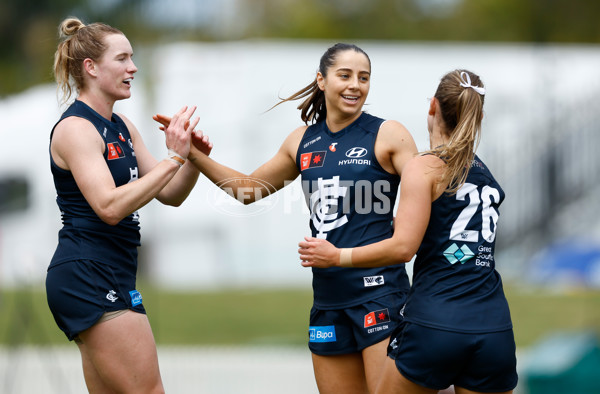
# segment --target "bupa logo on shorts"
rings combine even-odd
[[[309,342],[336,342],[335,326],[309,326]]]
[[[365,328],[373,326],[378,324],[385,323],[390,321],[389,312],[387,308],[379,310],[373,311],[364,316],[364,326]]]
[[[375,276],[363,277],[364,283],[364,287],[366,287],[379,286],[384,285],[384,276],[382,275],[377,275],[379,276]]]
[[[133,290],[129,292],[131,298],[131,302],[132,306],[136,306],[137,305],[142,304],[142,297],[140,292],[136,290]]]

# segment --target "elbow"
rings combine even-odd
[[[111,226],[115,226],[123,220],[124,216],[111,209],[104,209],[102,210],[96,211],[97,216],[105,223]]]
[[[111,216],[107,216],[103,215],[104,216],[99,216],[102,221],[107,224],[111,226],[116,226],[122,219],[123,218]]]
[[[174,207],[180,207],[183,203],[186,200],[182,199],[178,199],[176,200],[166,201],[162,203],[165,205],[166,205]]]
[[[397,247],[391,255],[394,260],[394,264],[405,263],[411,261],[415,254],[415,251],[411,249],[402,247]]]

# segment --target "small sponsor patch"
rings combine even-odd
[[[389,312],[387,308],[371,312],[364,317],[364,326],[365,328],[373,326],[378,324],[385,323],[390,321]]]
[[[464,244],[460,249],[456,244],[452,244],[451,246],[446,249],[443,253],[446,258],[450,264],[454,264],[458,262],[462,264],[474,257],[474,253]]]
[[[322,167],[326,156],[326,151],[318,151],[316,152],[310,152],[302,154],[300,158],[301,171],[311,168]]]
[[[336,342],[335,326],[309,326],[309,342]]]
[[[363,277],[364,283],[364,287],[380,286],[385,284],[383,283],[385,283],[383,275],[379,275],[377,276]]]
[[[125,154],[119,143],[115,141],[111,143],[107,143],[107,147],[108,151],[107,159],[110,160],[118,159],[126,156],[125,155]]]
[[[129,292],[131,298],[131,302],[132,306],[136,306],[137,305],[142,304],[142,296],[140,292],[136,290],[133,290]]]

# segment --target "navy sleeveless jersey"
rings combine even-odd
[[[454,196],[446,193],[432,203],[431,217],[422,243],[417,253],[413,274],[413,282],[404,311],[405,320],[430,327],[465,333],[478,333],[499,331],[512,328],[509,308],[503,290],[501,278],[495,267],[494,253],[499,207],[504,199],[505,194],[484,163],[476,156],[471,166],[465,183]]]
[[[384,170],[376,159],[374,148],[379,129],[384,120],[363,112],[360,117],[346,128],[335,133],[329,130],[324,120],[307,128],[298,149],[296,163],[301,174],[303,191],[311,214],[310,225],[312,236],[326,239],[338,248],[358,247],[392,237],[393,231],[393,213],[400,177]],[[409,283],[404,264],[392,266],[366,269],[360,268],[313,268],[314,306],[321,309],[337,309],[353,306],[384,295],[400,291],[408,292]]]
[[[58,167],[50,154],[51,169],[57,194],[57,204],[60,210],[63,227],[59,232],[58,245],[49,267],[65,262],[83,259],[89,259],[112,265],[129,266],[130,269],[137,268],[137,248],[140,244],[139,219],[137,212],[130,215],[114,226],[108,225],[97,216],[80,191],[71,172]],[[76,100],[62,115],[59,121],[70,116],[76,116],[88,120],[95,126],[105,143],[104,157],[117,187],[125,184],[138,178],[138,166],[129,131],[121,118],[114,114],[111,120],[106,119],[81,101]],[[54,131],[56,124],[52,130],[51,137]]]

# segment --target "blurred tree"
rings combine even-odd
[[[190,0],[169,0],[169,7],[177,7],[178,13],[189,11],[185,23],[169,17],[169,12],[160,12],[158,24],[151,7],[162,10],[166,6],[159,0],[3,0],[0,4],[0,96],[15,92],[36,84],[52,81],[52,60],[57,42],[57,26],[64,17],[75,14],[86,22],[103,21],[121,29],[135,44],[155,42],[159,40],[226,40],[252,38],[275,38],[353,40],[463,41],[555,43],[600,43],[600,24],[595,21],[600,12],[600,1],[580,0],[277,0]]]
[[[101,20],[119,27],[123,25],[135,27],[132,23],[132,17],[126,20],[124,14],[131,16],[131,12],[120,12],[135,9],[141,0],[104,0],[100,2],[84,0],[3,0],[0,4],[0,76],[0,95],[4,95],[22,90],[37,84],[53,81],[52,69],[53,57],[58,41],[58,25],[66,16],[75,15],[87,22]],[[123,8],[117,11],[116,7]]]

